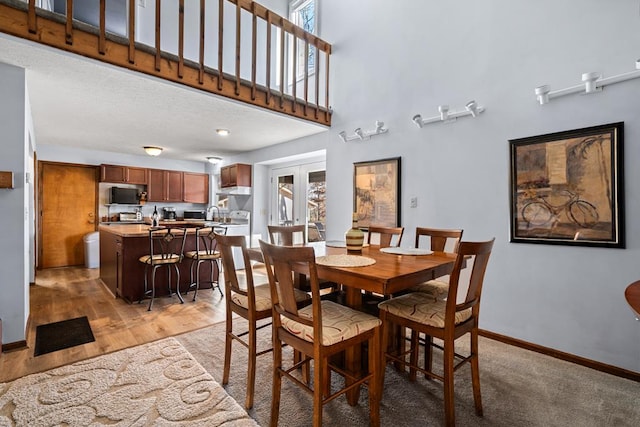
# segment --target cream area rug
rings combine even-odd
[[[168,338],[163,340],[101,356],[24,377],[8,383],[0,384],[0,426],[89,426],[106,425],[129,426],[157,426],[178,425],[201,426],[257,426],[240,405],[231,397],[176,339]]]

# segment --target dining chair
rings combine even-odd
[[[212,290],[217,288],[222,298],[224,296],[219,283],[220,271],[220,254],[217,249],[216,233],[222,235],[226,234],[226,228],[209,226],[207,227],[197,227],[195,241],[196,245],[195,250],[185,252],[185,258],[191,259],[190,272],[190,284],[186,292],[194,288],[193,302],[195,301],[199,287],[204,284],[210,284]],[[209,263],[210,267],[210,280],[205,282],[201,282],[200,277],[200,268],[202,263]]]
[[[172,228],[168,227],[166,228],[149,230],[149,254],[139,257],[139,261],[145,265],[144,276],[144,291],[139,301],[140,304],[145,297],[150,297],[148,311],[151,311],[156,292],[156,271],[162,267],[166,267],[167,271],[167,284],[169,295],[172,296],[173,292],[171,284],[171,267],[174,268],[176,275],[176,293],[181,303],[185,303],[180,292],[180,272],[178,266],[182,261],[184,257],[184,249],[187,233],[186,229],[182,228]],[[148,286],[148,281],[149,269],[151,269],[151,287]]]
[[[378,244],[381,248],[388,247],[399,247],[401,242],[404,230],[404,227],[388,227],[372,225],[368,227],[367,240],[367,244]]]
[[[257,331],[271,325],[268,323],[258,326],[260,320],[270,318],[272,314],[272,307],[271,294],[267,278],[259,283],[255,284],[250,255],[247,249],[245,236],[228,236],[214,232],[223,263],[226,310],[226,323],[224,364],[222,385],[228,385],[230,374],[232,342],[236,340],[248,349],[247,389],[246,391],[245,408],[250,409],[253,405],[256,369],[256,357],[272,351],[272,347],[257,352]],[[248,330],[240,333],[233,333],[233,321],[234,313],[247,321]],[[236,270],[233,255],[233,250],[240,250],[244,261],[244,269]],[[304,303],[309,297],[305,292],[297,291],[293,297],[297,303]],[[244,338],[248,334],[248,343]]]
[[[324,405],[339,396],[364,384],[369,388],[370,425],[378,427],[380,423],[380,322],[378,318],[328,300],[321,300],[313,247],[295,247],[279,246],[260,241],[270,285],[273,308],[273,385],[271,415],[271,427],[278,424],[282,377],[286,378],[313,395],[313,426],[318,427],[322,425],[322,413]],[[332,356],[368,342],[368,372],[354,377],[332,364]],[[309,275],[313,303],[299,310],[295,302],[294,272],[301,268]],[[289,367],[283,367],[281,343],[287,344],[302,354],[301,360]],[[313,361],[313,387],[293,373],[299,368],[307,367]],[[345,373],[345,385],[334,391],[331,386],[331,372]]]
[[[463,233],[463,229],[440,229],[421,227],[417,227],[415,237],[415,248],[420,248],[424,241],[428,240],[430,250],[437,252],[446,252],[456,253]],[[437,298],[445,298],[448,292],[449,284],[448,280],[444,280],[437,278],[411,287],[407,292],[422,292]],[[420,343],[424,345],[424,368],[430,370],[432,366],[432,344],[433,340],[431,336],[425,336],[422,339],[417,331],[412,330],[410,340],[416,340],[417,336]],[[415,370],[411,370],[409,374],[413,377],[415,374]]]
[[[268,225],[269,238],[271,243],[284,246],[292,246],[297,243],[300,244],[304,244],[307,242],[306,235],[306,227],[303,223],[299,225]]]
[[[481,295],[485,273],[495,238],[484,242],[460,242],[455,263],[452,271],[446,301],[421,292],[413,292],[384,301],[379,304],[381,319],[383,323],[383,338],[382,343],[383,355],[382,366],[391,361],[406,365],[406,354],[410,355],[409,367],[444,382],[445,425],[455,426],[454,387],[454,372],[466,362],[470,362],[473,394],[476,414],[481,417],[483,413],[481,398],[478,356],[478,326]],[[443,368],[441,374],[434,372],[432,368],[418,366],[418,339],[412,339],[410,350],[401,352],[394,346],[390,346],[389,334],[394,326],[405,327],[443,341],[443,346],[431,342],[434,347],[443,350]],[[471,337],[469,355],[461,355],[455,352],[455,340],[467,334]],[[471,261],[472,265],[470,275],[462,280],[461,273],[464,266]],[[415,374],[410,376],[410,380],[415,381]]]

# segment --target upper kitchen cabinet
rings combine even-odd
[[[147,184],[147,169],[138,167],[115,165],[109,165],[103,164],[101,167],[101,171],[100,182],[123,183],[145,185]]]
[[[147,180],[147,196],[149,201],[156,202],[183,202],[183,172],[179,171],[173,171],[154,169],[147,169],[148,173]]]
[[[207,174],[184,172],[183,175],[183,200],[184,202],[208,204],[209,200],[209,175]]]
[[[220,172],[220,180],[221,188],[240,186],[249,187],[251,186],[251,165],[247,164],[235,164],[221,167]]]

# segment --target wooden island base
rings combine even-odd
[[[99,229],[100,235],[100,278],[115,297],[120,297],[131,303],[139,301],[144,293],[144,277],[145,265],[139,261],[140,257],[149,254],[149,225],[143,224],[129,224],[117,225],[101,225]],[[184,294],[190,285],[190,272],[191,260],[185,259],[179,264],[180,278],[180,289]],[[168,295],[167,279],[167,268],[160,268],[156,274],[156,296]],[[189,228],[185,245],[185,252],[195,250],[195,228]],[[200,277],[202,282],[209,281],[211,271],[210,262],[200,264]],[[214,272],[214,280],[218,281],[218,273],[217,268]],[[172,283],[175,283],[175,272],[172,268]],[[210,288],[211,284],[205,284],[199,288]],[[149,286],[151,286],[151,277],[149,273]],[[175,284],[172,288],[175,292]]]

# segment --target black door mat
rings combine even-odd
[[[37,326],[36,331],[36,339],[34,356],[37,356],[95,341],[88,319],[85,315],[84,317],[77,318],[46,324]]]

